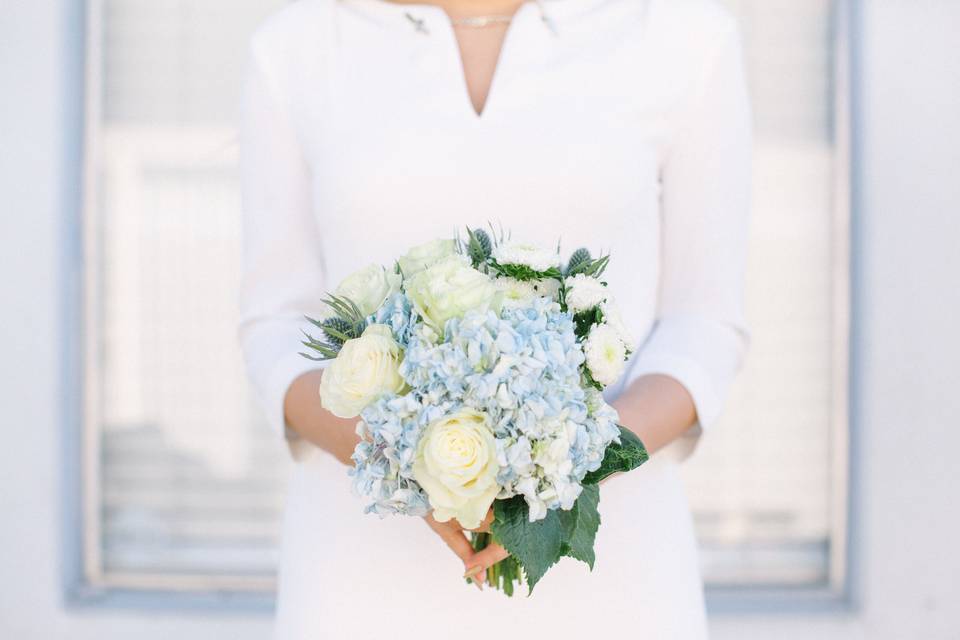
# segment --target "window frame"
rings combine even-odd
[[[96,355],[101,335],[97,305],[102,299],[91,256],[100,256],[95,230],[100,217],[97,200],[101,193],[101,184],[97,177],[102,109],[99,88],[102,84],[102,0],[74,0],[76,15],[68,47],[75,50],[82,66],[77,72],[79,86],[77,104],[82,106],[78,153],[80,205],[68,242],[79,259],[75,271],[63,279],[70,285],[66,293],[78,314],[70,324],[75,330],[69,339],[75,360],[68,373],[77,397],[77,424],[67,424],[66,457],[71,463],[65,466],[64,485],[67,498],[64,520],[75,524],[73,539],[66,540],[64,578],[67,601],[76,605],[99,604],[146,607],[238,609],[244,611],[272,609],[276,585],[275,577],[212,575],[168,576],[131,572],[107,572],[103,567],[102,542],[102,433],[96,382],[100,376]]]
[[[100,187],[96,172],[101,126],[102,0],[72,0],[65,45],[75,63],[67,96],[75,95],[73,121],[75,175],[77,202],[65,223],[64,241],[70,255],[63,265],[62,290],[66,304],[65,355],[63,366],[66,405],[75,410],[65,412],[62,480],[64,524],[64,590],[68,604],[151,608],[236,610],[245,612],[273,610],[275,578],[206,575],[178,576],[106,572],[103,567],[101,513],[101,428],[95,382],[99,376],[95,352],[100,341],[97,305],[101,299],[90,256],[98,256],[97,238],[93,232],[100,214],[96,205]],[[853,80],[860,0],[832,0],[832,136],[834,151],[831,270],[833,274],[832,306],[831,425],[831,523],[828,580],[821,584],[794,587],[752,586],[735,587],[707,586],[706,603],[711,614],[740,614],[812,612],[841,613],[850,611],[855,604],[855,562],[848,550],[857,530],[854,512],[856,493],[852,481],[855,464],[855,423],[851,420],[850,391],[856,373],[851,370],[852,281],[853,144],[851,112],[855,98]]]

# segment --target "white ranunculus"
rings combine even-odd
[[[410,278],[406,284],[406,293],[426,323],[442,335],[445,322],[449,319],[462,316],[468,311],[474,310],[483,311],[497,307],[501,296],[491,278],[471,267],[468,260],[463,256],[456,254],[447,257]]]
[[[600,306],[603,314],[604,322],[612,327],[620,338],[628,351],[632,352],[636,350],[636,344],[635,339],[629,329],[624,322],[618,308],[611,300],[608,300]]]
[[[578,274],[566,278],[565,283],[567,289],[566,294],[567,309],[575,313],[588,310],[603,303],[609,295],[606,286],[596,278],[583,274]]]
[[[536,271],[543,272],[555,267],[559,267],[561,263],[560,255],[554,250],[549,250],[533,245],[514,243],[505,243],[493,248],[492,257],[500,264],[525,265]]]
[[[539,295],[533,281],[523,281],[508,277],[502,277],[494,280],[497,289],[503,293],[503,303],[505,307],[516,307],[524,305]]]
[[[389,272],[380,265],[372,264],[349,275],[340,283],[335,292],[337,296],[345,297],[353,302],[366,317],[375,313],[390,295],[400,290],[401,276],[391,271]]]
[[[616,382],[622,373],[625,365],[626,349],[616,330],[607,323],[593,326],[584,344],[584,350],[587,367],[593,379],[602,385],[607,386]]]
[[[384,393],[401,393],[406,385],[399,373],[399,366],[402,359],[402,349],[394,339],[390,328],[381,324],[370,324],[360,338],[346,340],[335,360],[323,371],[319,390],[322,406],[335,415],[342,418],[352,418],[358,416],[363,409]]]
[[[481,523],[500,490],[496,478],[498,471],[496,444],[492,428],[485,414],[468,407],[428,424],[421,436],[412,468],[414,478],[427,494],[436,520],[444,523],[454,517],[463,528],[475,528]]]
[[[435,264],[441,260],[456,253],[456,245],[453,239],[437,239],[411,248],[404,256],[400,257],[398,261],[404,278],[408,279]]]

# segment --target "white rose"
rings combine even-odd
[[[401,393],[406,385],[398,370],[402,357],[402,350],[394,339],[390,328],[381,324],[370,324],[360,338],[352,339],[345,342],[336,358],[323,372],[319,390],[322,406],[335,415],[342,418],[352,418],[358,416],[362,410],[381,395],[387,393]]]
[[[567,289],[566,294],[567,309],[575,313],[588,310],[604,302],[608,295],[606,286],[594,277],[583,274],[578,274],[566,278],[565,283]]]
[[[593,379],[602,385],[607,386],[615,383],[623,372],[626,355],[626,350],[625,346],[614,328],[607,324],[600,324],[592,328],[584,344],[584,351],[586,358],[586,365]]]
[[[404,278],[409,278],[447,257],[456,253],[456,245],[453,239],[438,239],[414,247],[398,260]]]
[[[443,333],[445,322],[449,319],[462,316],[468,311],[474,310],[485,311],[497,306],[500,296],[492,280],[487,276],[472,268],[465,257],[457,254],[447,257],[417,274],[406,282],[406,293],[426,323],[439,333]]]
[[[335,292],[339,296],[347,298],[355,304],[366,317],[377,311],[388,297],[399,290],[401,281],[401,275],[391,272],[387,272],[381,265],[372,264],[349,275],[340,283]]]
[[[427,494],[436,520],[443,523],[455,517],[463,528],[475,528],[481,523],[500,490],[496,479],[498,468],[494,434],[485,414],[472,409],[464,408],[427,425],[421,437],[412,467],[414,478]]]
[[[561,263],[560,255],[556,251],[546,250],[534,245],[514,243],[506,243],[493,248],[492,257],[500,264],[510,264],[527,266],[536,271],[543,272],[555,267],[559,267]]]

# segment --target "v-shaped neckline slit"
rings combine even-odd
[[[500,44],[493,72],[479,113],[474,106],[466,73],[465,62],[459,40],[451,18],[445,10],[438,5],[433,5],[443,16],[444,27],[447,33],[449,42],[454,50],[454,58],[456,65],[456,74],[459,79],[460,93],[467,109],[470,120],[476,124],[487,123],[490,118],[490,107],[494,105],[501,88],[504,64],[509,62],[510,49],[512,49],[510,42],[516,38],[516,24],[529,9],[528,5],[536,0],[525,0],[514,12],[511,20],[508,24]]]

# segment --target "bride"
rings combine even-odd
[[[243,256],[238,337],[249,376],[266,416],[294,459],[283,525],[275,633],[276,639],[322,639],[550,637],[562,639],[610,634],[620,638],[701,639],[708,636],[692,521],[677,468],[716,420],[749,341],[742,300],[749,209],[751,128],[738,25],[716,0],[437,0],[434,4],[389,0],[296,0],[266,18],[249,40],[240,115]],[[497,544],[475,554],[455,521],[364,515],[347,474],[357,421],[336,418],[321,407],[318,389],[324,366],[299,355],[306,316],[321,316],[323,295],[359,267],[391,260],[415,244],[492,222],[512,231],[514,239],[613,254],[606,278],[640,345],[621,382],[606,391],[624,426],[636,432],[654,455],[638,471],[613,477],[603,485],[595,570],[567,558],[550,571],[530,598],[469,587],[462,574],[486,569],[506,554]]]

